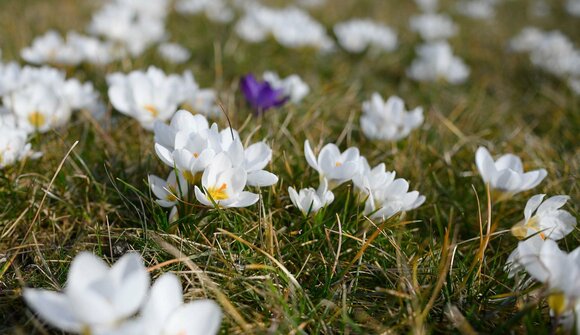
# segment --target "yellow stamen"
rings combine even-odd
[[[145,110],[147,110],[153,117],[157,117],[159,115],[159,111],[158,110],[155,106],[148,104],[147,104],[143,106]]]
[[[43,126],[46,122],[46,119],[44,115],[37,111],[34,111],[28,115],[28,119],[29,123],[35,127],[35,128],[39,128]]]
[[[337,167],[339,167],[343,165],[341,162],[336,162],[335,165]]]
[[[548,302],[549,307],[553,310],[556,315],[562,315],[566,309],[567,305],[566,296],[562,293],[556,293],[550,295],[547,300]]]
[[[197,158],[199,157],[199,153],[195,152],[194,151],[193,155],[196,159]]]
[[[176,187],[172,185],[170,185],[167,190],[168,192],[167,197],[166,195],[166,200],[172,202],[177,201],[178,197],[177,199],[176,193],[177,195],[176,188]]]
[[[184,171],[183,174],[184,178],[186,179],[188,183],[193,185],[197,183],[200,180],[201,174],[197,173],[198,174],[194,174],[190,171]]]
[[[227,184],[223,183],[219,188],[208,188],[208,192],[211,197],[214,201],[225,200],[229,198],[226,192],[227,188]]]

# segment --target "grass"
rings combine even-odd
[[[401,44],[397,52],[378,56],[351,56],[341,52],[323,57],[310,50],[286,50],[272,42],[252,46],[237,39],[231,27],[212,24],[202,17],[169,16],[168,29],[174,39],[193,49],[193,59],[183,66],[166,65],[153,50],[129,64],[113,64],[106,68],[83,67],[67,70],[68,74],[94,83],[106,97],[105,73],[142,68],[154,64],[171,73],[191,69],[202,86],[215,87],[232,123],[245,138],[264,139],[273,147],[274,157],[269,169],[280,176],[280,183],[262,191],[260,204],[240,210],[210,210],[199,208],[175,224],[167,223],[167,213],[155,204],[145,182],[148,173],[166,174],[163,164],[154,155],[152,134],[110,109],[104,123],[80,112],[66,127],[33,138],[34,147],[46,153],[42,159],[18,164],[0,173],[0,333],[43,334],[55,332],[37,321],[21,300],[21,287],[29,286],[59,289],[64,285],[69,262],[80,250],[90,250],[112,262],[129,250],[141,252],[154,277],[170,270],[180,275],[188,299],[207,297],[218,300],[225,311],[222,333],[360,334],[365,333],[552,333],[549,316],[538,285],[517,286],[502,268],[518,241],[504,230],[522,219],[525,202],[533,193],[568,194],[574,201],[566,208],[578,218],[580,155],[577,132],[580,128],[580,101],[558,80],[534,68],[524,56],[507,54],[504,44],[525,25],[534,24],[546,29],[559,29],[577,42],[580,38],[577,22],[563,13],[557,1],[553,15],[539,20],[526,17],[526,1],[502,3],[496,22],[478,22],[456,17],[462,32],[450,42],[472,69],[471,80],[464,85],[418,84],[406,78],[404,70],[411,63],[417,38],[406,29],[408,17],[416,11],[411,1],[346,1],[336,2],[312,13],[326,25],[351,17],[370,16],[397,28]],[[314,218],[306,219],[291,205],[286,188],[316,185],[317,175],[305,162],[302,143],[306,138],[316,145],[335,141],[340,147],[357,146],[373,166],[383,162],[428,198],[421,208],[383,223],[366,219],[348,184],[337,189],[335,202]],[[0,41],[4,59],[17,59],[19,50],[49,28],[83,30],[90,17],[93,2],[72,0],[3,0],[0,4]],[[478,145],[486,145],[494,155],[511,152],[521,155],[527,168],[545,167],[550,175],[538,188],[488,209],[488,196],[474,165],[474,152]],[[426,109],[426,123],[407,139],[395,144],[372,142],[363,137],[358,124],[361,103],[374,91],[402,96],[410,107],[421,105]],[[238,77],[249,72],[260,73],[269,68],[285,75],[298,72],[312,87],[312,92],[300,106],[288,106],[254,119],[237,92]],[[560,245],[569,251],[579,244],[577,230]]]

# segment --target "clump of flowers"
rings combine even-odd
[[[266,143],[260,142],[244,147],[237,131],[228,127],[220,132],[216,123],[210,125],[203,115],[192,115],[189,111],[181,110],[174,115],[169,125],[159,121],[155,123],[155,150],[159,158],[173,170],[166,182],[158,177],[150,176],[150,185],[154,194],[159,198],[158,203],[164,207],[176,207],[180,202],[190,203],[189,190],[193,188],[196,201],[208,207],[225,208],[250,206],[257,202],[259,198],[257,194],[245,190],[247,186],[258,187],[266,187],[277,183],[279,177],[265,170],[272,157],[272,151]]]
[[[418,107],[411,111],[406,111],[404,101],[400,98],[396,96],[392,96],[385,102],[378,93],[374,93],[369,101],[363,102],[363,114],[361,117],[361,128],[365,136],[371,139],[390,141],[396,141],[404,138],[408,136],[412,130],[417,128],[424,122],[423,109]]]
[[[43,320],[59,330],[77,334],[148,334],[152,335],[171,334],[216,334],[220,328],[222,314],[218,305],[210,300],[200,300],[184,304],[181,284],[175,275],[168,273],[164,274],[150,287],[150,278],[141,258],[137,253],[128,253],[120,259],[110,268],[103,260],[88,252],[82,252],[76,256],[71,264],[66,285],[62,292],[57,292],[26,287],[23,292],[24,299],[31,309]]]
[[[509,45],[511,50],[517,52],[529,53],[530,61],[537,67],[567,82],[570,88],[573,92],[578,94],[580,91],[578,82],[580,82],[580,50],[575,47],[571,40],[559,31],[555,31],[545,32],[537,28],[531,27],[526,27],[516,36],[511,40]]]
[[[290,197],[294,205],[300,209],[303,213],[307,213],[314,208],[321,208],[330,203],[334,198],[328,189],[333,189],[346,182],[352,181],[360,199],[365,201],[364,214],[375,220],[386,220],[396,215],[420,207],[427,199],[416,191],[409,192],[409,185],[407,181],[401,178],[395,179],[396,172],[387,172],[384,162],[371,169],[366,158],[360,155],[358,148],[352,147],[343,152],[334,144],[330,143],[324,146],[316,157],[310,145],[309,141],[305,141],[304,148],[305,156],[309,165],[319,173],[321,187],[316,191],[312,189],[303,190],[299,195],[293,188],[289,188]]]
[[[254,3],[246,7],[244,16],[238,21],[235,27],[236,33],[243,39],[252,43],[257,43],[265,41],[270,35],[281,45],[288,48],[303,48],[308,47],[325,51],[329,51],[333,49],[334,43],[327,34],[324,26],[315,20],[305,11],[296,7],[290,7],[279,9],[270,8],[260,5]]]

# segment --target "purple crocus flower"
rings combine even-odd
[[[280,107],[288,101],[288,97],[284,95],[283,89],[275,89],[266,81],[259,82],[254,75],[249,74],[241,78],[240,84],[241,90],[245,98],[254,110],[255,114],[258,115],[273,107]]]

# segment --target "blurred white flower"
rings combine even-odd
[[[424,81],[431,82],[444,80],[452,84],[459,84],[465,82],[469,75],[470,70],[461,59],[453,55],[451,48],[447,42],[442,41],[423,44],[417,48],[418,58],[414,60],[407,72],[409,77],[417,81]]]
[[[361,128],[365,136],[371,139],[394,141],[407,137],[412,130],[417,128],[424,122],[423,109],[418,107],[411,111],[406,111],[403,100],[396,96],[391,96],[385,103],[379,93],[373,93],[371,100],[363,103],[363,114],[361,117]]]
[[[539,29],[535,27],[526,27],[517,35],[510,40],[509,45],[510,50],[518,52],[530,52],[536,48],[545,36],[545,33]]]
[[[453,22],[449,16],[441,14],[430,13],[411,17],[410,24],[411,30],[417,32],[424,41],[431,41],[443,39],[447,39],[456,35],[458,30],[457,25]]]
[[[565,8],[568,13],[569,14],[573,16],[580,17],[580,0],[567,0],[565,4]]]
[[[26,48],[21,51],[21,55],[24,60],[30,63],[37,64],[51,64],[74,65],[80,64],[83,60],[83,54],[77,49],[65,42],[58,32],[51,30],[44,34],[34,39],[31,46]]]
[[[119,335],[216,335],[220,328],[222,313],[220,308],[213,300],[198,300],[184,304],[181,284],[175,274],[165,273],[158,278],[152,286],[149,296],[138,318],[127,322],[115,333]]]
[[[175,43],[163,43],[158,46],[158,51],[162,58],[169,62],[176,64],[181,64],[186,62],[190,59],[191,55],[190,51],[186,48],[179,44]]]
[[[303,10],[295,7],[289,7],[281,9],[275,9],[266,7],[256,4],[246,6],[245,14],[237,23],[235,29],[237,34],[243,39],[249,42],[255,43],[264,41],[270,34],[281,45],[288,48],[299,48],[310,47],[326,51],[332,50],[334,46],[332,39],[328,36],[324,27]]]
[[[367,19],[352,19],[352,20],[336,24],[334,27],[334,33],[336,34],[339,44],[346,50],[353,53],[360,53],[364,51],[368,48],[376,50],[389,52],[397,49],[397,35],[391,28],[383,24]]]
[[[0,169],[4,168],[26,158],[30,158],[35,159],[41,156],[43,154],[31,151],[31,144],[27,142],[27,134],[25,131],[15,128],[14,125],[10,125],[10,122],[2,118],[2,123],[0,126]]]
[[[328,181],[323,177],[317,190],[310,188],[302,189],[298,192],[293,188],[289,186],[288,190],[290,198],[295,207],[296,207],[305,215],[313,214],[317,212],[322,208],[332,203],[334,199],[334,195],[328,188]]]
[[[293,103],[299,103],[303,98],[309,94],[310,88],[298,75],[294,74],[282,79],[274,72],[268,71],[263,73],[263,79],[269,83],[275,89],[282,89],[285,96],[288,96],[290,101]]]
[[[195,93],[188,96],[184,102],[183,106],[192,112],[202,114],[209,117],[216,117],[220,115],[221,109],[217,103],[217,92],[212,89],[198,89]]]
[[[52,30],[34,39],[31,46],[26,48],[21,51],[21,55],[24,60],[30,63],[37,64],[53,64],[74,66],[84,62],[99,65],[106,64],[119,57],[114,52],[113,46],[109,43],[103,42],[96,38],[81,35],[73,31],[68,32],[65,40],[57,31]]]
[[[133,117],[146,129],[152,129],[154,122],[158,120],[163,121],[169,120],[177,110],[178,106],[185,100],[184,93],[184,78],[176,75],[167,75],[161,70],[151,66],[146,72],[140,71],[134,71],[128,74],[115,73],[106,77],[109,85],[108,93],[111,103],[116,110],[126,115]]]
[[[576,95],[580,95],[580,76],[576,78],[570,78],[568,82],[568,84],[570,88]]]
[[[119,259],[110,269],[104,261],[92,254],[84,252],[77,255],[71,264],[66,285],[62,293],[39,289],[25,288],[23,292],[24,299],[31,309],[37,313],[39,317],[51,325],[63,331],[80,334],[89,332],[95,334],[104,333],[117,327],[119,323],[135,314],[144,301],[148,292],[150,279],[142,260],[138,254],[130,253]]]
[[[235,167],[230,158],[226,153],[220,153],[214,159],[204,172],[202,178],[202,183],[203,191],[196,185],[195,190],[196,199],[203,204],[210,207],[221,207],[225,208],[234,207],[247,207],[256,203],[260,199],[258,195],[247,191],[243,191],[246,185],[247,177],[246,171],[241,167]]]
[[[18,127],[30,133],[35,131],[44,132],[63,125],[69,120],[72,113],[71,107],[55,89],[57,87],[36,83],[17,90],[11,94],[9,99],[5,99],[4,103],[15,115]]]
[[[559,249],[557,243],[550,239],[544,240],[538,235],[518,243],[518,249],[519,261],[521,265],[532,278],[546,285],[548,292],[548,304],[554,314],[561,315],[567,311],[573,309],[580,297],[580,282],[577,281],[580,274],[580,247],[569,254]]]
[[[421,11],[429,13],[434,12],[437,10],[438,4],[438,0],[415,0],[415,2]]]
[[[566,78],[570,76],[580,76],[580,51],[574,48],[573,43],[564,35],[557,31],[544,33],[544,36],[531,52],[530,58],[533,64],[557,76]]]
[[[487,20],[495,18],[495,7],[497,0],[462,0],[457,3],[456,7],[458,12],[465,16],[475,19]]]
[[[523,239],[538,233],[543,239],[560,240],[573,231],[577,223],[576,219],[569,212],[559,209],[569,200],[569,196],[560,195],[551,197],[544,201],[545,194],[541,194],[531,197],[527,203],[524,212],[524,220],[513,226],[511,230],[514,236]]]
[[[88,29],[90,33],[101,36],[124,47],[133,57],[138,56],[148,47],[163,40],[166,36],[165,27],[165,12],[159,11],[155,8],[148,10],[150,4],[156,4],[159,0],[151,1],[135,1],[131,1],[134,6],[128,5],[129,1],[119,2],[110,2],[104,5],[102,9],[93,15],[92,20]]]
[[[546,169],[540,169],[524,173],[523,166],[520,158],[512,154],[506,154],[494,161],[488,150],[483,147],[478,147],[476,154],[476,164],[484,183],[488,184],[493,189],[504,193],[500,199],[513,196],[517,193],[531,189],[537,186],[547,175]]]
[[[176,174],[175,171],[171,171],[166,181],[154,175],[149,175],[149,184],[153,194],[159,199],[155,201],[162,207],[172,207],[176,205],[180,199],[184,199],[188,193],[188,184],[185,178],[180,174]]]
[[[331,143],[325,145],[320,151],[317,158],[315,155],[307,139],[304,144],[304,151],[307,162],[314,169],[319,172],[321,180],[325,177],[328,181],[331,189],[343,183],[352,179],[355,175],[359,173],[362,168],[362,160],[358,148],[353,147],[349,148],[342,153],[335,144]]]
[[[204,13],[209,20],[220,23],[226,23],[231,22],[234,18],[235,13],[224,0],[178,0],[176,4],[176,10],[182,14],[197,14]]]

